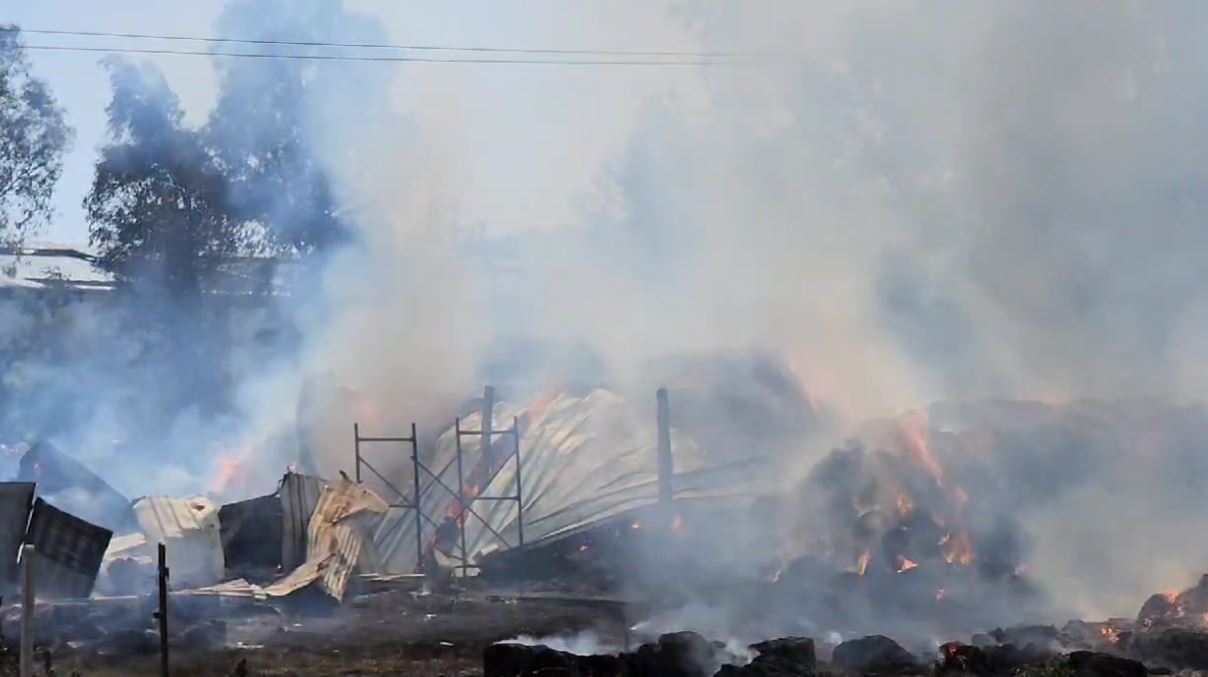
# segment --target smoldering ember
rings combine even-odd
[[[1208,49],[1205,2],[726,2],[262,0],[195,2],[43,0],[0,3],[0,677],[421,675],[563,677],[1132,677],[1208,674],[1208,268]]]

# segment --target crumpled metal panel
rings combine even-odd
[[[180,589],[213,585],[223,579],[225,568],[217,506],[206,497],[186,498],[150,497],[141,499],[134,504],[134,511],[140,528],[150,545],[162,543],[166,546],[167,563],[171,573],[170,581],[173,588]]]
[[[651,505],[658,502],[657,435],[652,399],[648,412],[638,411],[614,392],[598,388],[583,396],[561,394],[544,405],[521,410],[505,402],[495,405],[494,430],[510,429],[515,415],[522,421],[520,446],[525,544],[552,538],[633,509]],[[672,440],[675,462],[675,494],[683,499],[726,495],[738,490],[734,468],[711,465],[697,444],[673,427]],[[473,562],[477,553],[517,546],[519,539],[516,501],[482,501],[470,503],[475,515],[466,516],[467,550]],[[375,537],[387,573],[402,573],[416,570],[414,517],[409,510],[393,509],[383,518]],[[446,467],[441,476],[446,486],[456,490],[456,444],[452,429],[441,436],[427,461],[434,472]],[[425,514],[437,523],[450,512],[457,499],[425,475],[422,503]],[[515,462],[509,457],[478,491],[478,496],[501,497],[515,495]],[[463,468],[473,468],[481,459],[479,436],[463,437]],[[462,429],[478,430],[481,417],[475,414],[463,420]],[[436,527],[424,521],[424,542],[430,547]],[[511,436],[499,436],[495,444],[513,445]],[[478,517],[507,539],[504,544]]]
[[[344,478],[324,487],[308,526],[307,560],[288,575],[264,589],[271,596],[284,596],[317,582],[320,589],[336,599],[342,601],[352,573],[360,568],[372,570],[378,569],[378,560],[373,547],[372,534],[381,516],[388,508],[387,503],[371,491]]]
[[[584,397],[560,396],[547,406],[521,436],[523,516],[525,541],[529,544],[556,536],[634,509],[658,503],[657,431],[652,407],[649,417],[633,410],[618,394],[598,388]],[[732,473],[708,473],[708,462],[698,446],[679,430],[671,429],[676,493],[679,497],[706,495],[733,485]],[[474,511],[509,541],[505,545],[474,516],[466,521],[467,549],[473,559],[478,552],[517,545],[519,536],[517,525],[518,507],[515,501],[473,503]],[[481,493],[488,496],[515,495],[515,463],[505,463]]]
[[[278,492],[282,505],[282,550],[281,563],[284,571],[293,571],[307,560],[307,547],[309,524],[326,482],[320,478],[290,472],[283,477]]]
[[[86,598],[91,594],[106,550],[112,537],[112,532],[60,510],[40,498],[35,501],[25,542],[34,545],[34,575],[36,596],[43,599]]]
[[[32,505],[35,487],[34,483],[20,482],[2,482],[0,486],[0,589],[9,589],[16,584],[18,569],[17,565],[19,550],[26,531]]]

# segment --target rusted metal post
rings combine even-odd
[[[520,434],[518,422],[518,417],[514,417],[513,424],[515,467],[517,514],[518,542],[519,547],[523,547],[524,543],[523,516],[523,500],[521,466],[520,447]]]
[[[361,438],[359,434],[359,423],[354,422],[354,443],[355,465],[355,480],[358,485],[362,482],[361,473],[361,459],[360,446]]]
[[[169,571],[166,558],[166,546],[162,543],[158,543],[158,609],[154,616],[158,622],[160,653],[160,669],[161,677],[169,677],[168,610],[168,589]]]
[[[33,640],[33,625],[35,601],[34,562],[34,546],[28,544],[23,546],[21,559],[22,577],[22,604],[20,624],[20,640],[19,671],[20,677],[33,677],[34,671]]]
[[[659,504],[668,509],[673,501],[674,490],[673,485],[673,478],[674,466],[671,446],[669,412],[669,396],[666,388],[659,388],[657,392],[658,460],[658,494]]]
[[[413,501],[417,555],[416,561],[417,567],[422,567],[423,555],[422,521],[420,489],[420,468],[418,456],[418,441],[416,424],[412,421],[411,428],[412,457],[414,474],[413,481]]]

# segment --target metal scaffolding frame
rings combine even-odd
[[[362,468],[366,468],[393,492],[396,497],[394,501],[387,501],[390,507],[413,511],[416,531],[416,562],[418,567],[423,560],[423,547],[422,524],[425,519],[432,521],[423,513],[420,503],[421,492],[419,482],[418,437],[415,423],[411,423],[411,435],[406,437],[362,437],[359,431],[359,422],[354,422],[355,481],[359,484],[363,483]],[[365,443],[409,443],[411,447],[411,458],[415,470],[413,482],[413,493],[410,497],[391,482],[367,460],[361,454],[361,445]],[[398,524],[403,523],[399,519]]]
[[[363,483],[362,468],[367,469],[394,494],[394,501],[388,501],[390,507],[413,511],[416,533],[416,559],[418,568],[424,560],[424,544],[422,526],[425,521],[432,526],[434,535],[441,525],[423,511],[421,499],[435,487],[441,488],[456,500],[460,562],[456,567],[464,573],[475,566],[470,563],[466,539],[466,519],[472,515],[505,546],[511,548],[513,544],[472,507],[475,502],[515,501],[517,506],[517,548],[524,545],[524,522],[519,419],[514,416],[511,429],[493,430],[494,389],[488,386],[484,391],[483,424],[481,430],[466,430],[461,427],[461,417],[455,419],[455,455],[436,473],[419,459],[416,424],[412,423],[410,436],[370,437],[361,435],[358,423],[354,423],[355,482]],[[474,491],[467,495],[462,439],[467,436],[478,436],[483,440],[482,455],[489,470],[488,482],[512,459],[515,463],[514,494],[502,496],[483,496]],[[361,446],[367,443],[410,443],[413,472],[412,494],[408,495],[388,479],[363,456]],[[490,455],[496,438],[512,437],[511,448],[505,456],[494,460]],[[442,477],[456,462],[457,488],[450,487]],[[429,478],[421,487],[421,475]]]

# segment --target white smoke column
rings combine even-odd
[[[521,328],[539,338],[584,341],[602,354],[618,381],[639,380],[647,359],[670,353],[757,346],[790,352],[806,379],[827,384],[823,398],[843,401],[855,417],[891,413],[939,399],[1148,395],[1202,399],[1205,337],[1203,191],[1204,44],[1194,32],[1206,11],[1200,3],[920,3],[903,0],[823,6],[793,2],[734,4],[702,0],[675,4],[677,27],[657,5],[642,9],[643,38],[682,45],[694,31],[701,49],[789,52],[794,57],[774,66],[699,69],[664,78],[565,68],[548,71],[403,67],[388,78],[389,104],[376,74],[371,107],[349,93],[349,72],[314,89],[318,147],[362,226],[363,243],[335,257],[324,277],[322,302],[302,310],[306,344],[301,371],[369,392],[396,426],[442,412],[447,401],[477,390],[473,365],[501,325],[490,321],[493,289],[463,257],[457,239],[508,206],[487,232],[523,233]],[[1091,521],[1105,509],[1106,496],[1090,491],[1033,515],[1023,526],[1037,536],[1038,578],[1064,581],[1087,564],[1062,557],[1059,547],[1083,540],[1064,526]],[[1083,532],[1104,552],[1116,553],[1166,514],[1137,510],[1158,487],[1139,477],[1112,497],[1128,529]],[[496,37],[543,45],[559,30],[593,23],[591,10],[535,10],[527,33],[504,21]],[[347,454],[350,417],[342,413],[325,424],[324,454]],[[261,401],[277,409],[267,419],[286,421],[299,385],[291,376]],[[1178,570],[1192,567],[1199,553],[1153,535]],[[599,21],[595,45],[626,44],[620,25]],[[1134,589],[1141,558],[1135,552],[1113,582]],[[500,200],[501,186],[559,195]],[[623,97],[614,122],[587,113]],[[533,146],[533,162],[514,152],[516,137]],[[1070,603],[1089,609],[1082,591]]]

